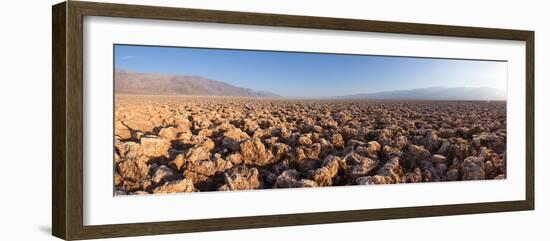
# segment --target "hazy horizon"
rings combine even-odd
[[[167,75],[196,76],[227,83],[238,87],[261,91],[267,91],[286,98],[322,98],[342,96],[440,87],[445,88],[491,88],[506,92],[507,78],[507,63],[502,61],[474,60],[358,55],[247,50],[211,49],[198,48],[115,45],[115,69],[139,73],[151,73]]]

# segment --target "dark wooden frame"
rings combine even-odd
[[[419,217],[528,210],[534,210],[534,35],[533,31],[514,30],[393,22],[255,13],[204,10],[131,5],[69,1],[52,6],[52,25],[52,79],[53,83],[52,94],[53,109],[52,118],[52,231],[53,235],[67,240],[178,233],[253,228],[362,221]],[[87,226],[83,225],[83,47],[83,16],[100,16],[222,23],[358,31],[445,36],[526,41],[526,47],[526,157],[526,200],[483,203],[361,210],[229,218],[126,224]]]

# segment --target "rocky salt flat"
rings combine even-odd
[[[117,95],[115,102],[115,131],[114,176],[115,194],[150,194],[282,188],[362,185],[500,179],[506,178],[506,102],[327,100],[291,100],[227,97],[193,97]]]

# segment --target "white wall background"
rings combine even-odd
[[[276,1],[246,0],[156,1],[134,0],[125,2],[212,9],[292,14],[397,21],[536,30],[536,150],[536,211],[380,221],[246,230],[156,236],[154,240],[301,240],[376,239],[399,240],[463,240],[467,239],[484,240],[521,240],[533,237],[544,239],[550,236],[547,229],[550,216],[550,190],[547,186],[550,182],[550,176],[545,172],[550,169],[550,162],[544,151],[550,143],[545,135],[550,134],[547,125],[550,110],[543,104],[550,102],[550,97],[544,93],[549,92],[550,66],[550,29],[547,23],[550,19],[545,1],[526,0],[522,1],[442,1],[432,0],[400,1],[388,0],[384,1],[338,0],[329,1],[309,0],[280,0]],[[2,36],[0,40],[0,144],[1,181],[0,216],[0,240],[57,240],[50,235],[51,229],[51,53],[51,5],[59,1],[36,0],[32,1],[9,1],[4,3],[0,11],[0,24]],[[121,240],[151,240],[152,236],[120,239]]]

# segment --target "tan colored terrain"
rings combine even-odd
[[[358,185],[494,179],[504,179],[506,174],[506,102],[381,101],[287,100],[227,97],[191,97],[115,95],[115,127],[114,180],[116,195],[232,190]]]

